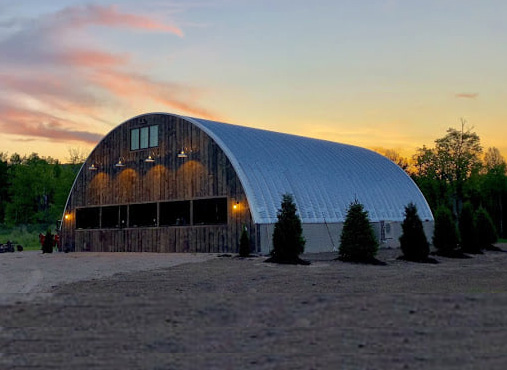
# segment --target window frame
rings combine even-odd
[[[159,124],[147,126],[137,127],[130,129],[130,150],[132,151],[143,150],[158,147],[159,145]]]

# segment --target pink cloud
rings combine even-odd
[[[22,109],[18,109],[11,107],[0,107],[0,128],[4,134],[8,134],[32,137],[46,138],[55,141],[77,141],[95,145],[104,135],[92,132],[75,130],[68,127],[72,123],[61,118],[45,113]]]
[[[70,64],[74,66],[94,67],[107,66],[118,66],[127,64],[129,57],[125,55],[119,55],[100,51],[96,50],[78,50],[69,50],[64,52],[59,55],[59,58],[61,58],[61,62]]]
[[[137,97],[148,98],[161,103],[166,106],[182,110],[191,114],[210,119],[217,118],[212,113],[207,110],[200,107],[197,102],[200,90],[178,84],[154,81],[146,76],[136,74],[102,69],[104,70],[98,70],[92,78],[93,83],[102,87],[117,96],[121,96],[127,98],[135,98]]]
[[[64,23],[74,27],[81,27],[89,25],[95,25],[115,27],[125,27],[151,31],[157,31],[171,33],[183,38],[183,31],[178,27],[174,25],[168,25],[154,20],[146,16],[120,12],[116,5],[112,5],[107,7],[96,5],[87,5],[67,8],[56,14],[55,18],[59,20],[64,19]]]
[[[4,134],[22,136],[29,140],[39,137],[58,142],[74,140],[92,144],[98,142],[103,135],[86,130],[90,123],[113,126],[108,120],[112,112],[126,114],[139,112],[138,107],[148,103],[152,109],[157,106],[168,107],[186,114],[209,118],[217,117],[202,106],[200,101],[204,93],[202,89],[168,81],[158,80],[149,75],[137,72],[138,66],[133,65],[130,53],[113,52],[114,47],[93,47],[93,38],[87,40],[86,47],[73,32],[86,30],[90,26],[120,27],[136,30],[167,32],[183,37],[183,32],[178,27],[159,22],[147,16],[122,12],[115,6],[104,7],[95,5],[66,8],[58,12],[28,21],[16,22],[16,31],[0,41],[1,56],[0,61],[0,85],[2,89],[0,96],[0,129]],[[33,109],[33,101],[41,107],[39,112]],[[65,119],[71,116],[73,120]]]

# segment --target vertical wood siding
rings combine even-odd
[[[141,252],[237,252],[242,226],[246,224],[254,247],[256,235],[247,200],[239,179],[227,157],[214,141],[203,131],[181,118],[163,114],[151,114],[132,119],[119,126],[106,136],[93,151],[81,170],[72,189],[66,209],[67,219],[63,220],[61,234],[62,246],[79,251]],[[113,229],[96,229],[76,230],[76,208],[109,205],[125,205],[136,203],[187,200],[225,196],[228,200],[228,223],[223,225],[148,227]],[[159,147],[130,151],[130,129],[158,124]],[[184,148],[188,153],[188,158],[178,158],[177,153]],[[149,154],[155,154],[155,163],[148,163],[144,161]],[[125,167],[114,167],[120,157],[125,162]],[[87,169],[92,163],[99,168],[96,172]],[[241,202],[238,210],[233,210],[233,204],[237,201]]]

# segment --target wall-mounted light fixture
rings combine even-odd
[[[178,154],[178,156],[177,154],[178,158],[187,158],[188,156],[187,151],[186,153],[185,149],[181,149]]]
[[[241,202],[237,201],[233,204],[233,209],[235,210],[239,210],[240,203]]]
[[[155,162],[154,156],[150,154],[144,161],[148,163],[151,163]]]
[[[118,161],[115,165],[115,167],[123,167],[125,166],[124,161],[122,157],[120,157]]]
[[[90,171],[96,171],[97,169],[97,168],[93,162],[88,168]]]

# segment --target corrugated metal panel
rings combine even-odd
[[[240,178],[249,201],[255,223],[276,223],[277,210],[283,193],[293,193],[303,223],[343,222],[349,204],[357,198],[364,205],[372,222],[383,220],[401,221],[404,217],[404,207],[410,202],[415,202],[422,220],[433,220],[430,208],[419,189],[405,172],[387,158],[364,148],[332,142],[221,123],[200,119],[184,117],[210,135],[228,156]]]

